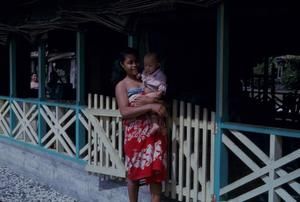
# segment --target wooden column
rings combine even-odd
[[[216,196],[216,200],[220,202],[220,189],[223,185],[227,183],[228,175],[228,164],[227,151],[224,144],[222,144],[222,135],[224,130],[220,127],[221,123],[228,120],[228,73],[229,69],[228,64],[228,54],[229,49],[228,34],[228,17],[226,8],[228,3],[225,1],[220,4],[218,8],[217,15],[217,68],[216,99],[216,128],[215,151],[215,163],[214,174],[215,178],[214,187],[214,193]]]
[[[15,97],[16,95],[16,40],[13,38],[12,37],[9,43],[9,66],[10,72],[9,70],[10,80],[10,97]]]
[[[84,146],[85,142],[85,134],[86,132],[80,122],[79,118],[81,111],[81,110],[80,106],[85,104],[85,36],[84,32],[78,31],[76,37],[76,74],[77,78],[76,89],[76,157],[80,159],[80,149]]]
[[[9,92],[10,98],[10,136],[13,136],[13,129],[15,128],[16,124],[16,116],[13,111],[11,105],[12,107],[12,98],[16,97],[16,41],[14,37],[13,36],[10,40],[9,45],[9,77],[10,81],[9,82],[10,86],[9,90],[11,91]]]
[[[43,42],[42,41],[38,48],[38,79],[39,83],[38,96],[39,100],[44,100],[45,98],[45,64],[45,43]]]
[[[39,101],[41,101],[45,100],[45,62],[46,58],[45,53],[45,42],[43,41],[39,44],[38,51],[38,79],[39,83],[38,96]],[[39,145],[42,145],[42,141],[41,141],[43,137],[46,133],[46,124],[44,119],[42,118],[41,111],[42,104],[40,102],[38,105],[39,112],[38,115],[38,141]]]
[[[282,137],[271,134],[270,137],[270,150],[269,148],[270,159],[273,163],[274,162],[282,157]],[[278,194],[276,194],[275,189],[275,187],[271,186],[268,192],[268,200],[274,202],[280,202],[281,200]],[[273,182],[278,178],[276,173],[275,169],[270,169],[269,173],[270,181]],[[271,185],[269,184],[268,184],[269,186]]]
[[[135,48],[137,48],[137,37],[135,35],[131,34],[129,34],[128,37],[128,47]]]
[[[83,32],[77,32],[76,43],[76,72],[77,76],[76,91],[76,104],[81,105],[85,104],[85,36]]]

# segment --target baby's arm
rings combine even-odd
[[[159,92],[160,96],[160,97],[165,95],[166,94],[167,84],[167,79],[165,74],[161,71],[160,71],[156,77],[156,78],[159,82],[158,90],[160,93]]]
[[[163,82],[162,82],[158,89],[159,93],[160,91],[161,96],[166,94],[166,91],[167,87],[165,83]]]
[[[153,98],[160,99],[161,95],[161,92],[159,91],[155,91],[157,92],[151,92],[144,94],[147,96]]]

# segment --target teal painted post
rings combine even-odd
[[[83,32],[77,32],[76,43],[76,57],[77,73],[76,94],[76,103],[77,105],[81,105],[85,104],[85,36]]]
[[[45,58],[46,60],[45,53],[45,43],[43,42],[41,42],[38,48],[38,73],[39,81],[38,98],[40,102],[41,101],[45,100]],[[41,147],[42,142],[41,141],[42,137],[45,135],[46,131],[46,126],[45,122],[42,117],[41,112],[42,105],[39,101],[38,107],[38,142]]]
[[[83,32],[77,32],[76,39],[76,58],[77,70],[76,74],[77,74],[76,95],[76,106],[77,104],[76,111],[76,157],[80,159],[80,153],[79,155],[80,150],[84,145],[86,141],[85,135],[86,133],[83,127],[80,122],[79,115],[80,117],[80,105],[84,105],[85,103],[85,36]]]
[[[267,104],[268,100],[268,94],[269,78],[269,57],[266,56],[264,59],[264,68],[263,83],[263,103],[266,104]]]
[[[135,48],[137,48],[137,37],[134,35],[128,35],[128,47]]]
[[[38,70],[39,84],[38,97],[40,101],[45,99],[45,66],[45,43],[43,42],[39,45],[38,50]]]
[[[13,136],[13,130],[16,125],[16,117],[12,109],[12,100],[15,96],[16,98],[16,42],[15,38],[11,38],[9,44],[9,66],[10,92],[10,136]]]
[[[13,38],[12,37],[9,43],[9,59],[10,77],[10,97],[15,97],[16,95],[16,40]]]
[[[225,14],[225,4],[224,2],[219,5],[217,15],[217,65],[216,104],[216,121],[217,127],[216,131],[215,148],[215,164],[214,173],[215,177],[214,188],[214,192],[217,201],[220,201],[220,188],[227,183],[228,179],[228,160],[227,151],[225,147],[222,143],[222,133],[224,132],[221,127],[221,122],[228,120],[228,53],[229,49],[228,38],[228,20]]]

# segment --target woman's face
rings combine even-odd
[[[32,76],[32,81],[37,81],[37,76],[38,75],[34,74]]]
[[[137,60],[136,56],[131,54],[127,54],[129,55],[126,55],[124,60],[125,61],[121,62],[121,65],[125,71],[128,76],[136,76],[138,74],[139,62]]]

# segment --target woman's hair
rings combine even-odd
[[[124,62],[127,55],[135,55],[138,59],[138,54],[137,50],[133,48],[127,47],[127,48],[120,52],[118,56],[113,65],[112,77],[111,79],[113,86],[114,86],[126,76],[126,74],[121,65],[121,63],[123,63]]]

